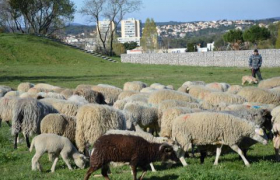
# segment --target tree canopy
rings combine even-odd
[[[257,41],[265,40],[269,39],[271,35],[269,30],[267,28],[263,27],[259,27],[258,25],[255,25],[246,30],[245,31],[243,34],[243,37],[244,41],[253,43],[257,43]]]
[[[143,32],[142,38],[141,41],[141,46],[142,46],[144,51],[147,52],[152,52],[158,48],[158,35],[156,27],[156,25],[153,19],[151,19],[147,18]]]

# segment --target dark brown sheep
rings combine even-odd
[[[116,162],[129,162],[133,172],[133,176],[134,180],[136,180],[137,172],[136,170],[138,166],[143,169],[143,172],[139,179],[142,179],[146,173],[147,167],[151,162],[160,161],[165,161],[170,160],[177,161],[179,160],[176,155],[172,147],[172,146],[166,144],[150,143],[142,138],[137,136],[121,135],[112,134],[110,135],[105,135],[99,138],[94,145],[90,160],[90,168],[87,172],[85,176],[84,180],[88,180],[91,174],[95,171],[101,168],[101,172],[103,176],[106,180],[109,180],[108,174],[109,164],[111,161]]]

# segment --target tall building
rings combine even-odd
[[[103,20],[105,21],[100,21],[98,22],[99,26],[99,30],[97,27],[97,44],[102,47],[102,43],[100,38],[99,31],[100,30],[101,37],[104,42],[106,36],[106,41],[109,42],[111,33],[114,29],[115,31],[115,26],[114,22],[112,22],[109,20]],[[106,35],[107,32],[107,37]]]
[[[123,20],[121,22],[121,37],[117,40],[121,43],[132,42],[137,42],[137,43],[140,47],[141,30],[141,22],[138,20],[133,19],[135,18],[129,18],[131,19]]]

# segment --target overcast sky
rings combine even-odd
[[[141,20],[145,23],[146,18],[153,18],[157,22],[180,21],[180,22],[201,21],[215,20],[224,19],[232,20],[245,19],[259,19],[275,17],[280,17],[280,0],[142,0],[143,4],[142,8],[139,8],[139,11],[128,15],[127,17],[133,17]],[[76,12],[74,22],[82,24],[89,24],[84,16]],[[79,10],[83,5],[83,0],[71,0],[75,3],[77,10]]]

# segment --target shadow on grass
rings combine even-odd
[[[17,81],[24,82],[28,81],[35,82],[42,82],[42,83],[46,82],[50,80],[55,81],[86,81],[94,79],[92,78],[96,78],[109,79],[116,78],[116,75],[94,75],[96,76],[34,76],[30,77],[26,76],[1,76],[0,79],[0,83],[5,82]],[[119,75],[117,75],[117,76],[121,76]]]
[[[157,180],[174,180],[179,178],[179,176],[177,175],[165,175],[167,176],[159,177],[153,176],[149,178],[146,177],[146,178],[143,179]]]

